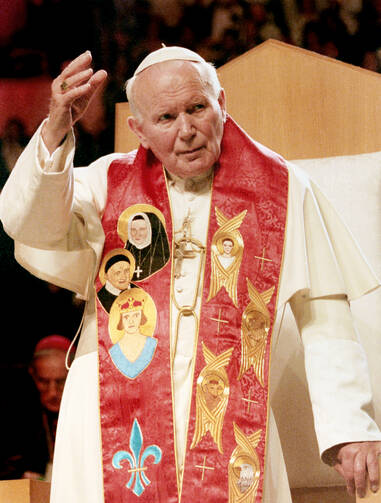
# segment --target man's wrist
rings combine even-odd
[[[49,126],[49,118],[43,126],[41,133],[42,140],[50,155],[52,155],[55,150],[63,144],[67,137],[67,132],[57,133],[52,132]]]

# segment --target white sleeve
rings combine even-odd
[[[55,165],[60,164],[60,169],[56,168],[53,173],[44,171],[46,159],[41,148],[40,127],[30,141],[18,160],[5,185],[0,197],[0,216],[5,230],[12,238],[30,246],[49,247],[63,237],[68,231],[71,220],[71,213],[73,202],[73,176],[71,167],[74,154],[74,140],[71,134],[65,142],[63,146],[55,152]],[[52,164],[52,160],[48,164]]]
[[[41,126],[20,157],[0,196],[0,216],[5,230],[15,241],[15,255],[18,262],[30,272],[40,278],[86,296],[96,266],[96,262],[103,246],[103,230],[101,224],[101,219],[107,196],[107,174],[109,165],[118,154],[113,154],[101,158],[85,168],[73,168],[74,146],[74,135],[70,133],[63,144],[50,157],[44,146],[40,134]]]
[[[365,353],[358,341],[347,299],[341,295],[311,299],[305,293],[299,292],[293,296],[290,302],[304,344],[306,374],[313,411],[315,428],[320,451],[323,461],[328,461],[330,448],[340,443],[362,441],[381,440],[381,432],[372,417],[372,392],[370,382],[368,365]]]
[[[278,306],[284,305],[299,289],[308,291],[310,297],[319,297],[340,294],[345,294],[351,301],[379,287],[380,283],[347,227],[317,185],[312,182],[305,172],[288,162],[289,174],[289,190],[287,223],[284,255],[279,294]]]

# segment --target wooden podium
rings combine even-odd
[[[0,481],[0,503],[49,503],[50,491],[50,483],[42,481],[24,479],[22,480],[8,480]]]

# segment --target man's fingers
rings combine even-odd
[[[347,492],[352,496],[355,495],[355,480],[354,482],[353,471],[352,474],[351,474],[344,470],[342,463],[338,463],[334,465],[334,469],[338,472],[345,481],[346,483]]]
[[[63,79],[62,76],[57,81],[57,85],[59,85],[62,92],[66,92],[71,89],[89,81],[89,80],[93,74],[92,68],[88,68],[69,77]]]
[[[69,97],[71,101],[72,115],[73,124],[78,121],[86,110],[89,104],[96,93],[107,77],[107,73],[103,70],[101,70],[95,73],[90,80],[84,84],[75,88],[71,93]]]
[[[94,74],[86,83],[81,85],[76,88],[76,93],[72,95],[76,97],[73,101],[80,99],[81,103],[85,104],[86,102],[86,107],[91,100],[94,95],[99,88],[105,81],[107,77],[107,73],[103,70],[100,70]]]
[[[92,56],[90,51],[86,51],[80,55],[69,63],[63,70],[59,76],[64,80],[77,73],[89,68],[92,62]]]
[[[62,81],[62,74],[55,80],[52,86],[52,89],[55,95],[55,98],[60,107],[63,106],[66,108],[71,106],[78,100],[88,103],[99,87],[103,84],[107,77],[107,72],[100,70],[94,74],[92,68],[89,68],[68,77]]]
[[[357,454],[354,461],[354,479],[355,489],[359,497],[363,497],[365,495],[366,489],[367,472],[366,465],[366,457],[365,453],[360,451]]]
[[[77,99],[86,95],[90,100],[92,95],[103,83],[107,77],[107,72],[100,70],[93,74],[93,69],[87,69],[64,80],[66,88],[62,89],[62,82],[59,84],[61,93],[65,95],[63,100],[70,104]]]
[[[355,495],[355,491],[356,489],[355,485],[354,472],[354,454],[349,448],[341,450],[338,456],[338,463],[334,467],[338,472],[344,479],[346,483],[347,491],[351,496]]]
[[[83,84],[90,79],[93,74],[93,70],[91,66],[92,58],[90,51],[86,51],[68,64],[57,78],[53,81],[52,90],[57,93],[66,93],[70,90]]]
[[[95,90],[106,81],[107,77],[107,72],[104,70],[99,70],[90,78],[89,82],[90,86]]]
[[[377,492],[379,488],[380,484],[379,465],[379,455],[381,454],[369,453],[368,455],[367,462],[369,481],[370,487],[373,492]]]

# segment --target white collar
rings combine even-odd
[[[183,193],[186,192],[200,193],[209,190],[210,188],[212,178],[213,168],[212,168],[207,172],[193,177],[183,178],[166,171],[169,185],[178,191]]]
[[[117,296],[123,291],[119,289],[118,289],[109,282],[109,280],[106,280],[105,287],[108,292],[116,296]],[[130,289],[130,286],[129,287]]]

